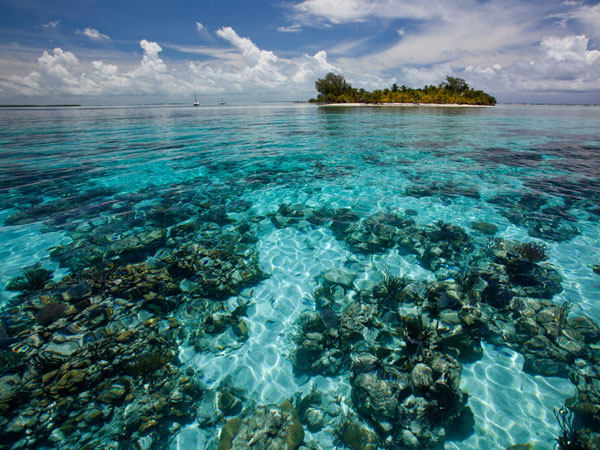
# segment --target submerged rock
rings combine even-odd
[[[339,285],[346,289],[350,289],[353,288],[353,283],[357,276],[341,269],[331,269],[323,274],[324,283],[328,283],[334,285]]]
[[[225,424],[221,430],[218,445],[218,450],[231,450],[233,443],[233,441],[239,430],[241,422],[239,418],[234,417],[228,420]]]
[[[498,230],[498,227],[494,224],[487,222],[472,222],[471,225],[472,228],[485,234],[488,235],[492,236],[496,234]]]
[[[362,373],[351,379],[353,400],[358,409],[380,427],[385,434],[391,432],[398,413],[398,406],[402,390],[397,384],[386,380],[379,379],[375,373]]]
[[[350,422],[345,423],[340,433],[342,442],[352,450],[376,450],[379,441],[377,435],[366,427],[355,422],[350,421]]]
[[[433,370],[425,364],[417,363],[413,369],[411,375],[411,380],[413,387],[417,390],[429,389],[429,388],[433,383]]]
[[[219,439],[218,450],[245,450],[250,448],[258,450],[297,450],[304,438],[304,431],[295,409],[291,403],[286,400],[279,406],[274,405],[260,406],[248,413],[245,417],[230,419],[222,431]]]
[[[46,305],[39,310],[36,315],[36,320],[39,324],[44,325],[48,325],[56,321],[61,318],[66,316],[68,308],[67,303],[57,302]]]

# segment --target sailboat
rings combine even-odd
[[[225,105],[226,103],[223,99],[222,95],[221,97],[221,101],[220,99],[219,105]]]
[[[198,100],[197,101],[196,92],[194,88],[194,101],[193,106],[196,107],[200,106],[200,104]]]

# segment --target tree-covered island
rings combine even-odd
[[[354,88],[340,75],[329,72],[323,79],[318,79],[315,84],[318,95],[316,99],[310,99],[309,102],[321,104],[342,103],[357,103],[372,104],[395,103],[430,104],[492,105],[496,105],[496,98],[482,91],[470,88],[464,79],[448,76],[445,81],[436,86],[432,85],[419,89],[410,88],[393,84],[390,89],[376,90],[370,92],[363,89]]]

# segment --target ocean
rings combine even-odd
[[[600,107],[503,105],[483,108],[407,107],[320,107],[302,104],[268,104],[255,106],[188,107],[42,108],[0,110],[0,303],[3,307],[0,334],[0,448],[280,449],[463,449],[552,448],[576,442],[583,448],[599,448],[600,404],[600,258]]]

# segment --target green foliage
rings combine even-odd
[[[451,104],[496,105],[496,99],[483,91],[470,88],[464,79],[448,76],[444,82],[437,86],[430,85],[420,89],[409,88],[403,85],[399,87],[395,82],[390,89],[376,90],[371,92],[361,89],[352,88],[341,75],[330,73],[323,79],[319,79],[314,83],[319,94],[316,99],[308,100],[312,103],[425,103]]]
[[[447,76],[446,81],[441,84],[443,89],[454,93],[461,94],[468,91],[469,88],[467,84],[464,79],[457,78],[449,76]]]
[[[352,91],[351,84],[347,83],[343,76],[329,72],[324,79],[319,79],[315,82],[315,86],[320,98],[325,99],[322,101],[335,101],[340,97],[347,95]]]

